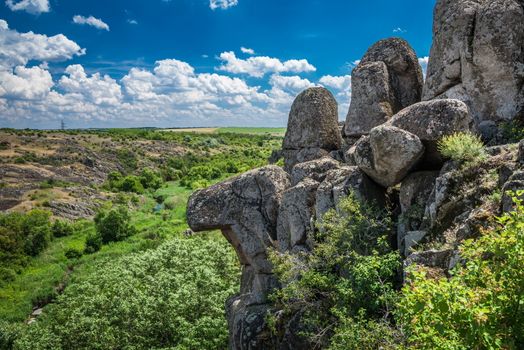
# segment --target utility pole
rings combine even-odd
[[[65,131],[66,125],[63,119],[61,121],[61,128],[62,132],[64,129]]]

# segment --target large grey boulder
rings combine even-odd
[[[388,68],[383,61],[364,64],[360,64],[352,71],[352,95],[350,107],[346,121],[345,136],[350,137],[356,137],[367,134],[374,127],[386,122],[397,110],[395,99],[390,82]]]
[[[459,99],[467,103],[477,125],[486,132],[488,138],[492,133],[490,129],[482,126],[494,124],[524,116],[524,45],[524,7],[521,0],[439,0],[434,9],[433,42],[431,50],[423,96],[424,100],[439,98],[452,98]]]
[[[368,133],[372,128],[385,122],[394,114],[404,108],[421,100],[423,81],[423,77],[416,53],[405,40],[398,38],[390,38],[379,41],[369,48],[359,64],[352,73],[352,99],[345,125],[344,134],[348,137],[357,137]]]
[[[357,166],[379,184],[385,187],[390,187],[399,183],[417,163],[421,158],[424,152],[424,147],[419,138],[415,135],[399,128],[386,125],[382,125],[372,129],[369,136],[361,138],[356,145],[355,159]]]
[[[298,95],[292,105],[288,121],[287,129],[283,143],[283,146],[286,170],[290,171],[293,165],[297,164],[301,159],[312,160],[323,156],[334,150],[340,149],[342,142],[341,134],[339,130],[338,121],[338,106],[336,101],[332,94],[326,89],[322,87],[314,87],[307,89]]]
[[[442,137],[451,135],[457,132],[468,132],[474,130],[473,120],[465,103],[459,100],[451,99],[441,99],[437,100],[427,101],[414,104],[404,109],[392,117],[386,124],[392,126],[405,130],[417,136],[423,143],[426,149],[425,160],[426,163],[434,166],[440,166],[442,163],[442,159],[437,149],[437,143]]]

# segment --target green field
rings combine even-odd
[[[224,127],[217,130],[218,133],[227,133],[250,134],[269,134],[275,136],[282,136],[286,133],[286,128],[282,128],[260,127]]]

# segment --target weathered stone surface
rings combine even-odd
[[[307,162],[329,156],[329,151],[325,150],[321,148],[306,148],[299,150],[283,150],[284,162],[284,168],[289,174],[295,165],[302,163]]]
[[[421,100],[423,77],[416,53],[405,40],[398,38],[390,38],[379,41],[370,48],[352,73],[352,99],[345,126],[344,132],[345,136],[350,137],[360,136],[366,134],[373,128],[385,122],[394,114],[404,108]]]
[[[283,150],[300,150],[306,148],[319,148],[330,151],[341,148],[342,140],[338,125],[338,106],[336,101],[332,94],[326,89],[321,87],[309,88],[299,94],[293,103],[289,116],[286,134],[283,143]]]
[[[441,99],[417,103],[404,109],[391,118],[386,124],[408,131],[420,138],[426,148],[425,163],[438,166],[442,164],[442,159],[437,149],[437,142],[444,136],[450,135],[459,132],[465,132],[474,130],[473,121],[469,113],[467,105],[462,101],[451,99]]]
[[[407,232],[399,249],[402,252],[403,256],[409,256],[413,247],[423,240],[427,233],[426,231],[411,231]]]
[[[370,48],[362,59],[360,64],[366,64],[369,62],[376,62],[381,61],[385,63],[389,71],[391,84],[399,110],[418,102],[421,100],[424,79],[417,55],[408,42],[400,38],[387,38],[379,41]]]
[[[221,229],[226,237],[236,249],[242,264],[253,266],[256,272],[262,272],[269,273],[271,269],[266,259],[266,248],[272,245],[272,240],[276,239],[276,225],[278,212],[282,194],[290,185],[289,177],[281,168],[274,166],[267,166],[241,175],[233,179],[196,192],[190,198],[188,204],[188,225],[196,232],[206,230]]]
[[[352,99],[346,121],[345,136],[352,137],[363,135],[368,133],[374,127],[386,122],[396,111],[396,104],[394,95],[390,84],[390,80],[387,67],[383,61],[365,64],[361,64],[352,71]]]
[[[363,172],[357,167],[349,167],[345,166],[338,169],[334,169],[328,172],[324,180],[319,186],[316,194],[315,211],[317,220],[320,220],[327,211],[337,207],[338,202],[345,197],[351,192],[355,194],[357,198],[366,201],[375,203],[379,206],[383,206],[385,202],[385,190],[376,184]]]
[[[296,185],[304,179],[308,177],[317,181],[321,182],[325,177],[327,171],[340,167],[340,163],[332,158],[330,157],[323,157],[323,158],[311,161],[300,163],[293,167],[291,174],[291,178],[292,186]]]
[[[424,153],[424,146],[417,136],[404,130],[391,126],[383,125],[372,129],[370,133],[369,137],[363,137],[356,145],[355,159],[357,166],[378,183],[385,187],[389,187],[399,183],[417,163]]]
[[[423,96],[424,100],[439,98],[457,98],[467,103],[478,126],[485,121],[498,122],[524,116],[524,46],[524,7],[521,0],[438,0],[434,13],[433,39]],[[490,129],[481,128],[489,134]]]
[[[421,225],[428,199],[435,185],[435,181],[439,173],[435,171],[416,172],[411,174],[403,180],[400,188],[399,199],[401,210],[401,215],[397,227],[397,243],[400,251],[408,251],[407,244],[404,243],[407,238],[407,234],[411,231],[417,232]]]
[[[524,164],[524,140],[522,140],[519,142],[518,149],[518,154],[517,159],[520,164]]]
[[[267,258],[267,248],[275,246],[277,219],[283,193],[290,185],[289,175],[280,167],[269,166],[248,172],[235,178],[196,192],[189,198],[187,213],[188,223],[192,230],[197,231],[220,229],[235,249],[242,265],[241,294],[231,298],[226,305],[230,335],[230,347],[236,349],[263,349],[266,345],[259,335],[265,328],[264,316],[268,307],[267,294],[277,285],[275,277],[271,274],[271,265]]]
[[[315,213],[314,211],[316,191],[320,183],[310,178],[306,178],[297,185],[285,191],[283,195],[278,217],[277,226],[277,230],[278,246],[280,251],[287,251],[298,245],[310,247],[307,242],[314,230],[312,219]]]

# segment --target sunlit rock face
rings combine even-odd
[[[409,44],[404,40],[399,38],[390,38],[379,41],[369,48],[357,67],[352,72],[352,95],[350,107],[346,120],[344,130],[345,137],[353,138],[368,134],[372,128],[384,123],[396,113],[405,108],[421,100],[423,81],[422,71],[416,54]]]
[[[433,41],[423,95],[423,99],[452,98],[462,100],[468,105],[477,126],[487,139],[493,136],[493,130],[502,122],[524,117],[524,44],[524,3],[520,0],[439,0],[434,10]]]

